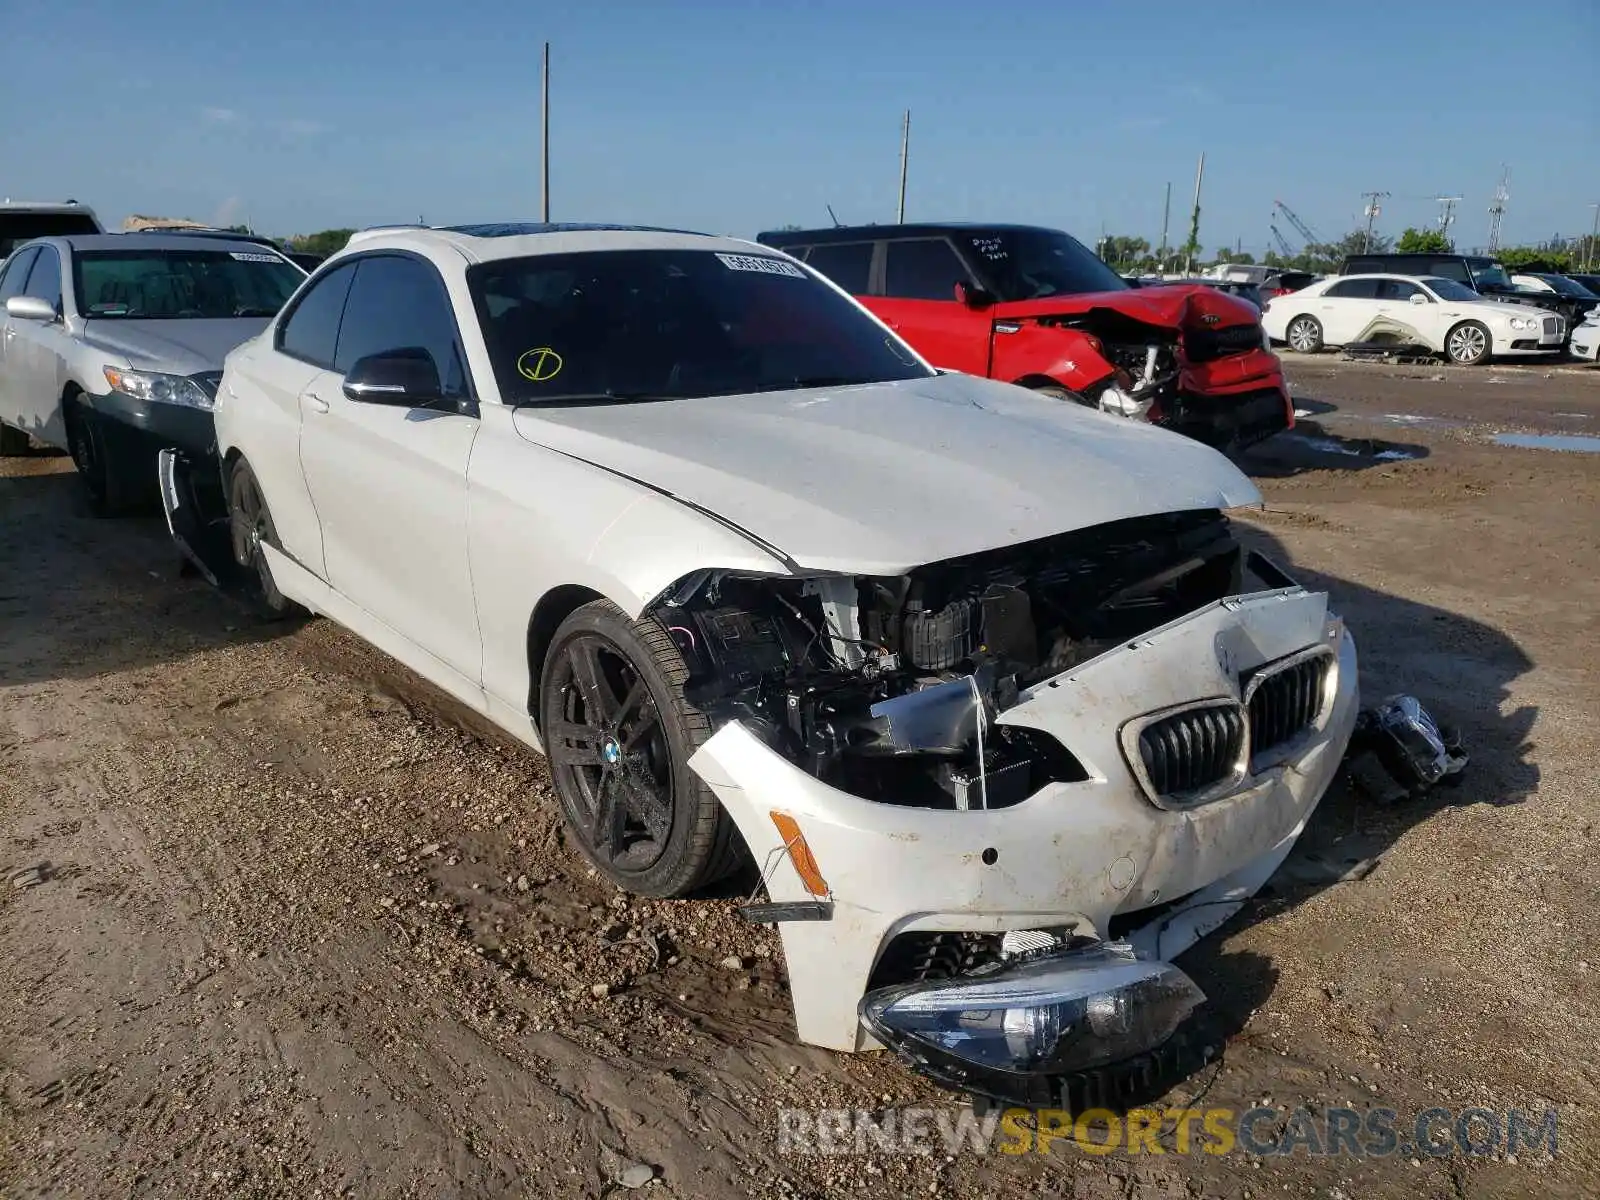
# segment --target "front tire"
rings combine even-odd
[[[682,688],[689,675],[682,653],[667,630],[653,617],[634,622],[611,602],[599,599],[576,610],[559,626],[546,659],[540,689],[540,728],[566,824],[583,855],[605,876],[626,891],[653,897],[679,897],[698,890],[733,872],[744,849],[733,823],[707,785],[688,767],[688,760],[713,733],[709,720],[685,701]]]
[[[1322,327],[1317,319],[1308,315],[1302,315],[1293,319],[1286,328],[1285,339],[1290,348],[1298,353],[1313,354],[1321,351],[1324,346],[1324,335]]]
[[[281,549],[270,513],[258,482],[247,462],[240,458],[230,470],[228,478],[228,500],[231,546],[235,562],[249,572],[252,580],[251,599],[262,614],[270,619],[280,619],[300,614],[303,610],[280,592],[262,548],[263,544]]]
[[[132,465],[134,459],[117,430],[75,394],[62,400],[69,452],[88,496],[90,509],[96,516],[109,517],[123,514],[147,501],[153,493],[156,473],[154,463],[150,465],[149,477],[143,484],[135,477]]]
[[[1453,364],[1464,366],[1477,366],[1486,363],[1490,358],[1492,343],[1490,332],[1486,326],[1476,321],[1466,321],[1452,328],[1447,335],[1445,341],[1446,355]]]
[[[1061,386],[1052,384],[1031,387],[1030,389],[1040,395],[1086,406],[1093,407],[1092,403],[1083,395]]]

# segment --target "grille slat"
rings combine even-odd
[[[1260,324],[1243,324],[1217,329],[1195,327],[1184,330],[1184,352],[1190,362],[1198,363],[1211,361],[1230,355],[1245,353],[1263,348],[1263,333]]]
[[[1245,730],[1244,713],[1237,706],[1228,705],[1189,709],[1163,718],[1146,727],[1139,735],[1139,753],[1150,785],[1156,796],[1177,796],[1202,790],[1229,778],[1242,753]]]
[[[1263,680],[1251,695],[1249,710],[1252,754],[1257,755],[1269,751],[1289,741],[1313,725],[1318,716],[1331,662],[1329,657],[1320,655],[1278,670]]]

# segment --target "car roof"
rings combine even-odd
[[[625,250],[691,249],[747,254],[754,250],[771,255],[772,249],[744,239],[653,227],[615,224],[579,223],[503,222],[452,226],[379,226],[355,232],[337,256],[383,248],[423,250],[449,246],[471,263],[549,254]]]
[[[199,248],[195,236],[182,234],[148,234],[140,233],[77,234],[59,235],[39,238],[34,241],[64,244],[77,252],[107,251],[180,250],[193,251]],[[230,248],[239,252],[260,253],[262,244],[246,239],[205,238],[203,249],[222,251]]]
[[[950,221],[828,227],[809,230],[770,230],[758,234],[758,240],[778,243],[799,242],[814,244],[841,241],[854,241],[890,237],[937,237],[951,233],[990,230],[1000,232],[1038,232],[1057,233],[1061,231],[1042,226],[1011,223]]]

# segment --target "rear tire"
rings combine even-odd
[[[0,457],[15,457],[24,455],[28,452],[30,445],[29,435],[23,431],[8,426],[0,425]]]
[[[1285,331],[1285,340],[1288,346],[1297,353],[1313,354],[1321,351],[1324,347],[1324,335],[1322,327],[1317,319],[1308,315],[1301,315],[1291,321]]]
[[[606,878],[627,891],[651,897],[678,897],[694,892],[730,874],[741,863],[745,848],[734,824],[710,788],[688,767],[688,760],[713,734],[707,717],[684,700],[683,687],[689,673],[681,650],[666,629],[652,617],[634,622],[611,602],[599,599],[576,610],[558,628],[545,661],[540,690],[540,728],[566,824],[581,852]]]
[[[257,480],[247,462],[240,458],[229,472],[228,499],[231,544],[235,562],[250,573],[252,584],[250,591],[252,601],[261,614],[269,619],[283,619],[304,613],[302,607],[284,596],[276,584],[269,564],[262,550],[263,543],[281,551],[274,524]]]

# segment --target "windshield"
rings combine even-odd
[[[87,251],[74,254],[73,271],[78,310],[84,316],[99,319],[194,319],[274,316],[306,276],[281,256],[265,250],[254,252],[196,248],[191,250]]]
[[[1077,294],[1126,290],[1130,284],[1105,263],[1067,233],[1050,230],[1020,229],[996,229],[955,235],[958,241],[992,283],[998,301],[1018,301]]]
[[[1427,277],[1421,280],[1440,300],[1448,302],[1472,302],[1480,299],[1479,294],[1461,283],[1454,280],[1438,277]]]
[[[1592,291],[1576,281],[1560,275],[1540,273],[1533,276],[1547,284],[1557,293],[1564,296],[1580,299],[1594,299],[1599,298]]]
[[[10,255],[17,246],[34,238],[78,234],[95,234],[101,232],[94,218],[86,213],[61,212],[0,212],[0,261]]]
[[[1487,259],[1469,259],[1468,264],[1475,285],[1479,291],[1490,290],[1515,290],[1515,285],[1502,265]]]
[[[837,386],[929,377],[912,352],[833,288],[791,262],[774,257],[693,250],[622,250],[548,255],[485,262],[468,270],[468,283],[503,400],[512,404],[608,400],[667,400],[816,386]]]

